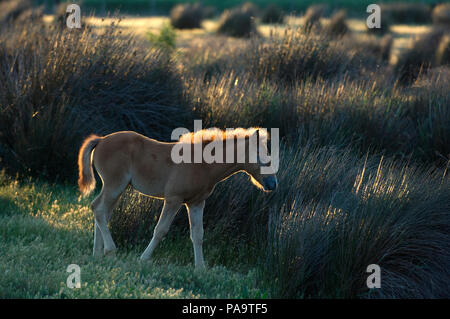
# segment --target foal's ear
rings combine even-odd
[[[246,135],[244,139],[245,139],[246,142],[249,142],[250,138],[256,136],[256,139],[258,142],[259,138],[259,129],[256,129],[250,137],[250,135]]]
[[[255,136],[256,136],[257,140],[259,140],[259,134],[260,136],[259,129],[256,129],[252,135],[252,137]],[[248,136],[247,136],[248,140],[250,137]]]

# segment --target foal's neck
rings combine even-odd
[[[235,163],[215,163],[210,165],[210,176],[214,179],[216,183],[221,181],[236,173],[237,172],[242,170],[241,164]]]

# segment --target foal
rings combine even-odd
[[[190,226],[191,239],[193,243],[196,269],[205,269],[202,249],[203,237],[203,211],[205,203],[217,183],[238,172],[244,172],[251,176],[252,182],[258,187],[266,191],[275,190],[277,183],[275,172],[263,175],[260,171],[262,164],[268,162],[268,158],[260,158],[267,153],[268,132],[264,129],[251,128],[226,131],[215,129],[204,130],[182,135],[178,142],[170,143],[160,142],[131,131],[118,132],[102,137],[92,135],[85,140],[80,150],[78,159],[79,173],[78,185],[83,195],[89,194],[95,188],[95,180],[92,166],[92,162],[103,183],[101,193],[90,203],[95,217],[94,245],[93,250],[94,256],[112,253],[116,248],[107,225],[114,207],[122,193],[129,184],[143,194],[164,200],[164,205],[152,239],[140,258],[142,260],[149,260],[155,248],[166,234],[178,210],[183,204],[187,207]],[[224,156],[231,154],[233,160],[220,163],[185,163],[187,162],[175,163],[172,156],[172,148],[176,145],[194,149],[200,145],[202,151],[209,143],[222,142]],[[249,140],[255,136],[260,142],[258,147],[263,148],[262,153],[249,146]],[[237,149],[238,142],[245,145],[245,158],[240,158]],[[257,158],[256,163],[244,160],[251,157]],[[231,138],[235,143],[226,144]]]

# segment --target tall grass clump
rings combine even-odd
[[[345,34],[349,32],[349,28],[346,22],[347,15],[345,11],[344,10],[340,10],[334,14],[333,15],[330,19],[329,24],[327,24],[325,28],[325,32],[330,36],[337,37],[343,36]]]
[[[243,12],[248,13],[251,17],[255,18],[259,16],[260,14],[260,8],[252,2],[246,2],[241,5],[242,6],[236,7],[238,8]]]
[[[402,23],[400,24],[408,23],[423,24],[431,22],[431,8],[427,4],[419,3],[396,2],[392,3],[386,3],[381,5],[381,17],[386,16],[394,23]]]
[[[246,10],[240,7],[238,7],[233,9],[225,11],[222,15],[218,24],[217,33],[234,37],[249,37],[256,34],[256,28],[254,18],[250,10]]]
[[[251,126],[274,127],[280,128],[280,137],[302,137],[297,139],[301,146],[311,140],[317,145],[332,145],[342,147],[348,146],[359,152],[383,152],[387,155],[400,158],[411,158],[423,162],[444,165],[450,157],[450,140],[448,116],[450,97],[446,88],[445,73],[412,88],[395,87],[395,77],[388,75],[385,68],[376,72],[372,71],[371,76],[354,80],[347,76],[337,80],[331,84],[324,78],[309,78],[294,83],[284,82],[277,78],[255,81],[255,75],[248,73],[215,74],[206,82],[201,79],[190,81],[187,87],[187,93],[192,104],[196,118],[201,118],[205,126],[230,127],[247,127]]]
[[[326,9],[325,5],[311,5],[307,10],[304,15],[304,21],[303,23],[305,31],[308,32],[310,31],[314,28],[320,28],[321,25],[320,20]]]
[[[395,67],[396,72],[400,82],[405,84],[413,82],[418,77],[421,72],[426,72],[431,67],[436,65],[436,61],[435,58],[441,39],[445,33],[443,28],[436,28],[413,42],[411,46],[404,52],[399,57]]]
[[[274,4],[269,4],[263,11],[261,17],[261,22],[264,23],[283,23],[284,18],[284,14],[282,10],[277,6]]]
[[[450,34],[446,34],[448,35],[443,36],[441,40],[438,48],[436,52],[436,61],[438,65],[449,65],[450,63]]]
[[[92,32],[89,28],[71,31],[37,25],[15,25],[0,32],[0,41],[4,43],[0,55],[0,82],[0,133],[1,156],[10,169],[29,170],[31,174],[67,178],[75,175],[76,154],[83,138],[92,133],[105,134],[119,130],[134,130],[156,138],[164,139],[169,137],[171,129],[184,123],[185,110],[182,95],[182,84],[171,56],[157,49],[142,50],[133,38],[122,35],[118,29],[112,26],[99,33]]]
[[[313,149],[292,149],[284,154],[285,168],[279,183],[283,190],[272,198],[269,209],[268,235],[265,261],[261,271],[268,282],[274,298],[306,298],[317,297],[340,298],[448,298],[449,271],[450,181],[445,171],[426,171],[406,165],[398,165],[382,159],[357,159],[348,152],[331,148]],[[377,264],[381,267],[382,287],[370,292],[366,285],[367,266],[371,264]]]
[[[26,18],[29,18],[30,13],[37,13],[36,9],[33,9],[33,2],[29,0],[5,0],[0,2],[0,25],[4,25],[13,23],[16,21],[22,22],[26,21]]]
[[[200,4],[196,3],[197,4],[191,4],[180,4],[176,6],[171,10],[170,15],[170,21],[173,27],[180,29],[186,29],[201,28],[201,24],[203,17],[203,9]]]
[[[340,77],[345,72],[350,72],[357,71],[361,63],[337,41],[333,41],[327,34],[323,33],[318,34],[312,33],[306,33],[301,30],[296,29],[294,30],[287,30],[282,37],[272,36],[267,39],[255,39],[248,51],[247,59],[249,68],[248,72],[253,73],[257,79],[276,80],[282,81],[288,83],[293,83],[301,79],[324,77]]]
[[[450,25],[450,4],[448,3],[443,3],[441,4],[440,4],[435,7],[434,8],[432,12],[432,19],[434,24],[449,27]]]

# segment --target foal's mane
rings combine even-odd
[[[252,127],[247,129],[243,128],[238,128],[230,130],[222,130],[218,128],[211,128],[200,130],[199,131],[186,133],[180,136],[179,142],[184,143],[188,143],[192,144],[197,143],[207,143],[220,140],[224,141],[227,140],[236,138],[237,139],[241,139],[252,136],[258,129],[261,141],[266,145],[269,135],[265,128]]]

